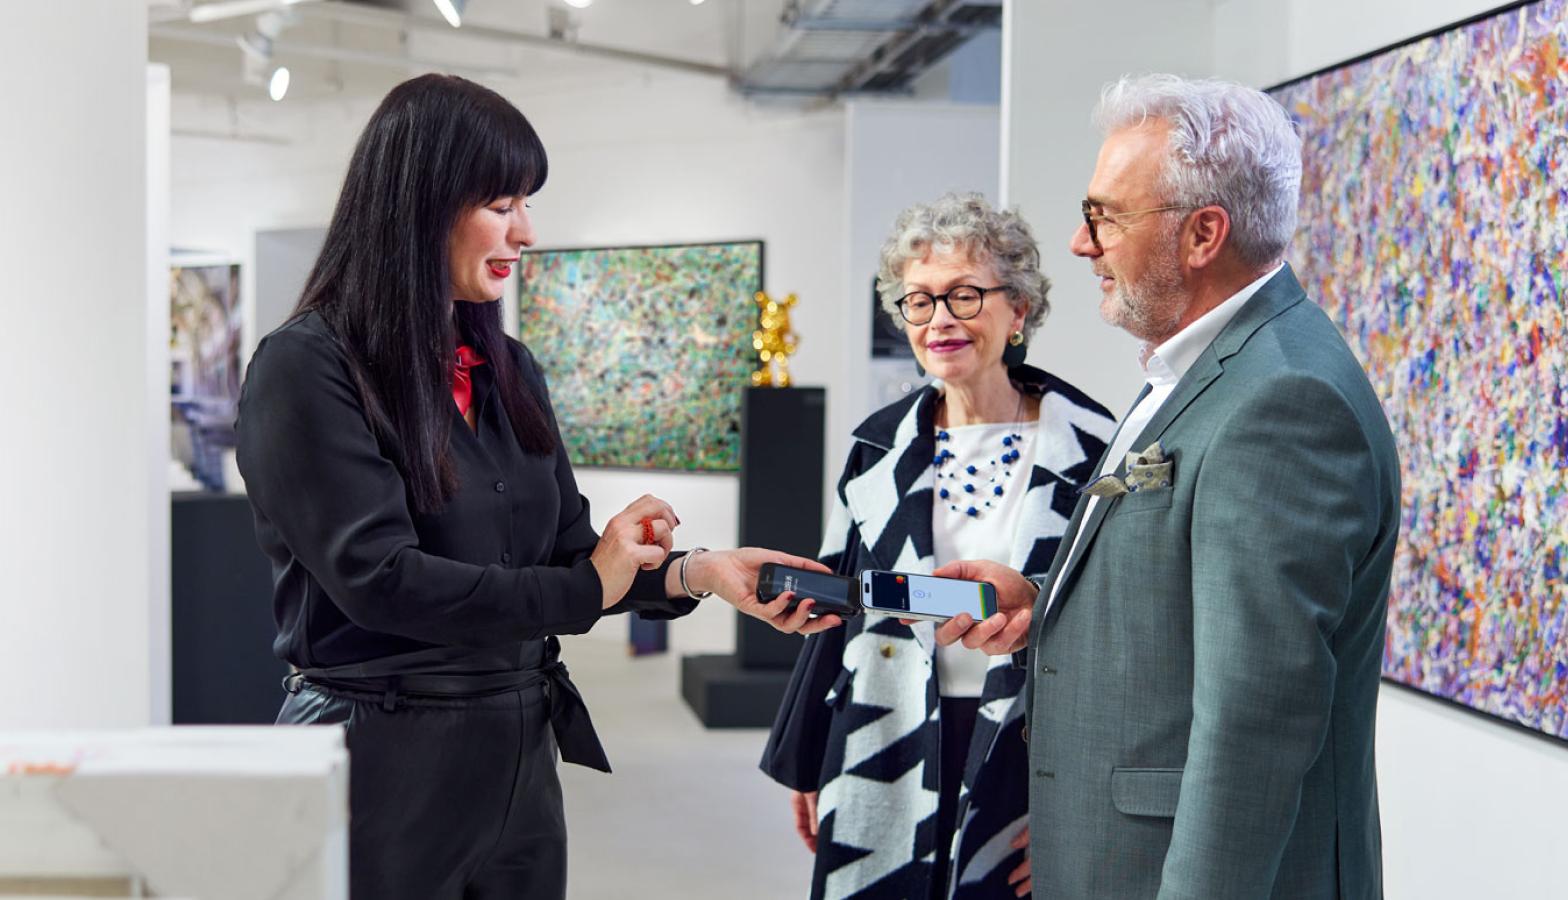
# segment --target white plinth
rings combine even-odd
[[[340,900],[347,897],[347,755],[340,727],[183,727],[140,730],[0,733],[0,897],[9,885],[121,878],[144,885],[156,896],[211,900]]]

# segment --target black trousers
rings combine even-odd
[[[979,697],[940,697],[941,767],[939,783],[935,861],[930,896],[934,900],[948,897],[947,886],[951,876],[952,844],[957,828],[957,807],[965,767],[978,715]]]
[[[383,695],[327,689],[307,682],[284,702],[277,724],[344,724],[350,756],[350,884],[353,900],[494,900],[519,898],[565,900],[567,854],[564,810],[544,685],[477,698],[400,697],[389,705]]]

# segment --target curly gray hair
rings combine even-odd
[[[1166,73],[1136,77],[1127,76],[1105,87],[1094,120],[1104,133],[1140,126],[1153,118],[1170,123],[1168,153],[1158,186],[1168,204],[1196,207],[1214,204],[1226,210],[1231,220],[1231,240],[1243,262],[1262,268],[1280,261],[1295,231],[1302,170],[1300,138],[1286,111],[1272,98],[1250,87],[1218,80],[1190,80]]]
[[[1027,308],[1022,330],[1027,341],[1049,313],[1048,293],[1051,282],[1039,271],[1040,253],[1030,227],[1016,211],[997,211],[978,193],[963,195],[950,193],[929,204],[918,204],[901,212],[895,221],[893,231],[882,248],[876,286],[884,310],[899,327],[905,324],[895,304],[904,293],[903,274],[909,263],[923,259],[932,251],[966,253],[974,262],[992,265],[1000,284],[1009,286],[1008,299],[1014,309]]]

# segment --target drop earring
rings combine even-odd
[[[1025,361],[1028,349],[1022,331],[1018,330],[1013,332],[1009,337],[1001,359],[1004,366],[1010,368],[1020,365]]]

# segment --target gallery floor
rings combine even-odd
[[[811,857],[794,832],[788,812],[787,791],[761,774],[756,766],[767,735],[763,730],[706,731],[678,695],[678,655],[674,652],[635,660],[627,655],[624,644],[592,637],[566,640],[562,655],[587,701],[615,772],[609,776],[570,764],[561,768],[570,839],[569,897],[573,900],[620,900],[628,896],[690,900],[799,900],[809,895]]]

